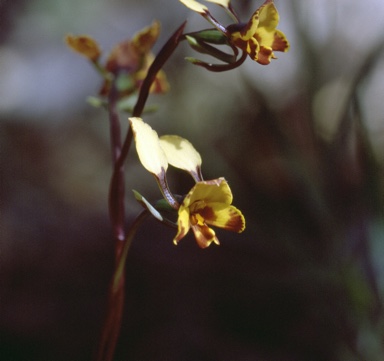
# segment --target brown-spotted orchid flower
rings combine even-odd
[[[189,231],[192,227],[198,245],[202,248],[206,248],[213,242],[219,245],[219,241],[214,230],[208,226],[218,227],[223,229],[240,233],[245,229],[245,220],[240,210],[231,205],[233,197],[228,184],[224,178],[220,178],[213,180],[197,182],[184,199],[178,211],[178,231],[173,243],[177,244]]]
[[[157,40],[160,33],[160,24],[157,20],[150,25],[134,34],[133,38],[124,41],[116,45],[109,54],[105,67],[106,71],[116,77],[120,77],[120,83],[118,83],[119,90],[124,93],[128,94],[140,88],[141,85],[154,58],[151,49]],[[166,79],[164,71],[160,70],[156,77],[154,82],[151,88],[151,92],[160,93],[164,93],[169,89],[169,85]],[[107,78],[100,92],[101,95],[105,95],[110,91],[111,83]]]
[[[200,14],[210,22],[219,31],[225,36],[229,44],[236,47],[241,50],[253,60],[263,65],[269,64],[272,59],[276,59],[274,51],[287,52],[289,49],[289,43],[284,33],[277,29],[279,21],[279,14],[274,4],[273,0],[266,0],[253,14],[248,22],[244,24],[240,22],[231,5],[229,0],[204,0],[220,5],[230,14],[233,19],[236,19],[236,23],[225,26],[218,22],[210,13],[206,6],[195,0],[180,0],[184,5]],[[198,61],[193,61],[199,65],[206,65]],[[242,62],[246,58],[241,57]]]
[[[65,41],[70,48],[84,56],[90,60],[104,77],[104,82],[98,94],[104,97],[108,97],[113,88],[116,93],[118,99],[133,95],[140,87],[147,74],[149,68],[153,61],[154,57],[151,51],[154,44],[157,40],[160,32],[160,23],[156,20],[150,25],[134,34],[133,38],[121,42],[114,46],[108,56],[104,65],[100,61],[101,52],[100,47],[96,41],[90,37],[85,35],[76,36],[72,35],[67,35]],[[160,70],[156,76],[150,90],[153,93],[164,93],[169,89],[169,85],[165,75],[164,71]]]
[[[173,242],[177,244],[192,228],[198,245],[202,248],[208,247],[212,242],[219,244],[216,234],[209,226],[214,226],[236,232],[242,232],[245,227],[245,221],[241,212],[232,205],[232,193],[224,177],[213,180],[204,181],[201,174],[201,157],[189,141],[176,135],[168,135],[159,137],[153,129],[140,118],[129,118],[134,135],[137,153],[144,168],[154,175],[157,181],[165,199],[172,208],[178,212],[177,226],[178,230]],[[180,200],[171,193],[167,184],[166,173],[169,164],[191,174],[196,183],[186,196]],[[136,192],[135,196],[158,220],[164,220],[160,214],[154,210],[142,196]]]

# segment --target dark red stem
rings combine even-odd
[[[119,335],[124,304],[125,276],[123,271],[129,246],[132,240],[134,234],[146,215],[146,212],[142,213],[136,220],[126,235],[124,227],[125,208],[124,205],[125,189],[124,184],[124,163],[129,151],[134,136],[130,127],[123,145],[121,145],[121,129],[117,110],[117,106],[118,95],[117,90],[113,84],[109,98],[109,113],[112,157],[114,166],[110,184],[109,199],[109,210],[115,243],[115,262],[114,273],[109,287],[108,298],[107,312],[96,357],[96,361],[112,361]],[[155,79],[158,72],[161,69],[177,47],[180,41],[181,36],[186,23],[184,22],[170,38],[160,51],[158,55],[150,67],[147,75],[142,85],[137,102],[133,111],[133,116],[138,117],[142,114],[152,84]]]

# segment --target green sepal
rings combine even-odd
[[[186,35],[186,38],[190,46],[195,50],[200,53],[209,55],[217,59],[227,63],[234,63],[236,60],[236,54],[229,54],[222,51],[204,42],[200,41],[193,37],[189,35]]]
[[[164,211],[172,213],[177,213],[177,211],[171,206],[170,205],[165,199],[161,199],[155,202],[155,208],[160,211]]]
[[[124,97],[119,100],[117,104],[117,108],[121,111],[132,114],[138,98],[137,94],[135,92],[135,94]],[[151,104],[153,105],[146,106],[143,111],[143,115],[145,113],[152,113],[156,111],[157,111],[158,107],[156,104]]]
[[[136,200],[145,208],[157,219],[162,222],[164,221],[164,220],[160,213],[143,197],[140,193],[135,190],[132,190],[134,194]]]
[[[127,74],[121,74],[117,77],[116,82],[116,87],[119,92],[123,92],[128,91],[134,89],[135,85],[131,75]]]
[[[207,29],[201,31],[187,34],[186,37],[190,36],[191,37],[195,38],[196,40],[208,43],[217,45],[221,45],[228,44],[228,40],[226,36],[220,31],[216,29]]]
[[[104,100],[100,98],[92,96],[88,96],[86,102],[87,100],[87,103],[94,107],[98,108],[107,106],[107,102]]]

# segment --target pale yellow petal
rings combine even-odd
[[[140,118],[134,117],[129,118],[132,128],[134,135],[136,146],[137,152],[140,160],[145,169],[147,169],[149,172],[158,176],[162,174],[166,171],[168,164],[166,156],[163,150],[160,145],[159,139],[157,133],[147,124]]]
[[[192,10],[202,14],[206,12],[209,9],[204,5],[203,5],[198,2],[194,0],[181,0],[179,1]]]
[[[217,4],[225,8],[228,8],[229,6],[230,0],[205,0],[205,1]]]
[[[200,155],[189,141],[179,136],[175,135],[166,135],[160,137],[160,144],[167,158],[169,164],[177,168],[184,170],[188,172],[195,172],[201,167],[202,161]]]

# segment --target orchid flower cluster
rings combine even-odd
[[[192,227],[199,246],[205,248],[213,242],[219,244],[216,234],[209,226],[210,225],[241,233],[245,227],[244,217],[239,210],[231,205],[232,194],[228,184],[224,178],[204,182],[201,172],[201,158],[190,142],[177,136],[164,136],[159,138],[154,130],[139,117],[131,117],[130,121],[135,137],[137,152],[144,167],[155,176],[161,191],[170,206],[178,211],[177,233],[173,243],[177,244]],[[223,71],[238,67],[248,57],[261,64],[266,65],[276,58],[274,51],[286,52],[289,48],[289,44],[284,34],[276,28],[279,21],[279,16],[273,0],[268,0],[254,12],[247,23],[240,22],[229,0],[206,0],[223,8],[236,22],[227,26],[222,25],[212,15],[206,6],[196,0],[180,0],[184,5],[201,15],[213,25],[213,29],[204,30],[183,35],[182,40],[186,39],[191,47],[198,52],[210,55],[226,64],[210,64],[194,58],[187,58],[190,62],[213,71]],[[105,78],[99,93],[100,98],[91,98],[94,105],[107,104],[113,95],[119,103],[121,109],[130,111],[143,82],[154,59],[151,49],[160,34],[160,22],[154,21],[151,25],[136,33],[132,40],[126,40],[116,45],[109,54],[104,66],[100,64],[101,50],[97,42],[88,36],[67,36],[66,41],[70,47],[90,60]],[[183,169],[191,174],[196,183],[180,204],[169,189],[165,175],[168,164]],[[165,73],[160,68],[153,78],[149,91],[155,93],[165,93],[169,88]],[[168,220],[164,219],[159,212],[139,193],[135,192],[136,198],[159,220],[167,224],[173,224]],[[232,50],[232,54],[225,53],[212,45],[228,45]],[[243,53],[239,58],[239,50]]]
[[[208,54],[226,63],[223,65],[215,65],[192,58],[186,59],[193,63],[204,67],[213,71],[220,71],[229,70],[239,66],[243,63],[248,56],[253,60],[263,65],[268,65],[272,59],[277,59],[273,51],[287,52],[289,49],[289,43],[284,33],[276,29],[279,21],[279,15],[275,6],[273,0],[268,0],[252,14],[250,20],[246,23],[241,23],[229,0],[204,0],[209,2],[214,3],[222,7],[235,22],[227,26],[220,23],[214,18],[206,6],[194,0],[179,0],[185,5],[201,15],[212,24],[214,28],[193,33],[186,36],[187,39],[192,48],[201,53]],[[226,45],[231,48],[232,54],[226,53],[210,45]],[[239,57],[239,50],[243,52]]]
[[[146,216],[151,215],[164,224],[177,228],[173,241],[177,245],[192,228],[198,246],[206,249],[212,242],[219,245],[219,240],[212,226],[240,233],[245,229],[245,220],[241,211],[232,205],[233,196],[228,183],[223,177],[204,181],[201,170],[202,160],[200,155],[189,141],[177,135],[166,135],[159,137],[156,131],[142,119],[143,113],[154,110],[145,106],[149,93],[164,94],[169,88],[167,78],[162,68],[181,42],[186,41],[193,50],[220,60],[220,64],[212,64],[189,56],[187,60],[210,71],[218,72],[230,70],[240,66],[249,57],[261,65],[268,65],[272,59],[276,59],[275,52],[286,52],[290,48],[284,33],[277,29],[279,16],[273,0],[266,0],[252,15],[248,22],[242,24],[229,0],[204,0],[219,6],[225,10],[232,22],[228,25],[221,24],[212,15],[207,6],[195,0],[179,0],[183,4],[203,17],[214,27],[184,34],[185,22],[180,26],[155,56],[151,50],[160,33],[160,23],[156,20],[149,26],[136,33],[132,38],[116,45],[103,62],[101,46],[88,35],[67,35],[65,41],[70,48],[88,59],[104,79],[96,97],[88,98],[92,105],[105,107],[109,114],[113,170],[110,186],[109,201],[109,212],[115,240],[116,259],[115,270],[110,287],[107,314],[100,342],[97,360],[112,360],[121,320],[124,290],[124,268],[129,246],[136,231]],[[125,227],[125,203],[124,176],[127,156],[134,139],[138,156],[144,168],[154,176],[164,199],[152,204],[138,192],[134,191],[135,198],[143,206],[143,210],[127,231]],[[174,195],[169,188],[166,174],[169,165],[190,173],[196,183],[184,196]],[[119,111],[127,111],[130,124],[126,136],[122,138]],[[177,217],[176,223],[164,216],[165,211],[172,211]],[[230,49],[229,53],[219,49],[223,45]]]

